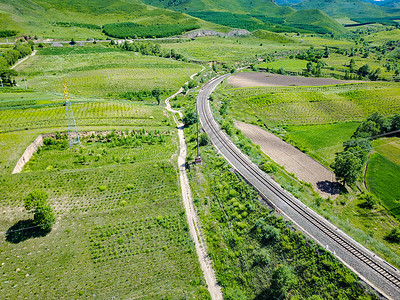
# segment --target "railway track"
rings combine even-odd
[[[269,204],[282,213],[307,235],[331,252],[346,265],[355,272],[366,282],[385,297],[391,299],[400,299],[400,272],[392,266],[361,245],[339,229],[310,209],[299,200],[283,189],[274,181],[254,164],[239,150],[222,130],[214,118],[211,111],[208,98],[217,85],[230,75],[223,75],[212,80],[204,85],[197,98],[197,107],[199,118],[203,128],[219,151],[245,180],[255,188]]]

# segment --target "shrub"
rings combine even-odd
[[[53,211],[47,201],[49,195],[45,191],[37,189],[28,194],[24,201],[24,207],[30,212],[34,212],[34,224],[43,230],[50,231],[56,219]]]
[[[391,232],[384,238],[390,242],[400,244],[400,228],[393,228],[391,231]]]

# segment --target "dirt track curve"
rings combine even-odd
[[[179,91],[165,100],[167,110],[173,114],[174,120],[177,125],[180,145],[180,153],[178,159],[182,196],[187,218],[187,222],[190,230],[191,235],[195,244],[196,251],[199,259],[200,265],[208,287],[208,290],[213,300],[222,300],[223,297],[221,289],[217,282],[214,269],[213,269],[211,260],[208,255],[206,245],[202,234],[198,217],[194,207],[191,191],[185,165],[187,150],[183,128],[184,124],[180,122],[176,117],[176,112],[182,118],[182,113],[171,108],[169,101],[184,90],[181,88]],[[191,78],[193,78],[192,74]]]

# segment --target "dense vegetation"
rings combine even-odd
[[[194,12],[190,13],[191,15],[204,20],[215,23],[235,28],[239,28],[246,29],[250,31],[261,29],[267,30],[275,32],[313,32],[316,30],[321,33],[328,33],[325,29],[310,25],[302,24],[296,24],[289,26],[284,24],[285,22],[283,18],[276,18],[272,19],[262,15],[257,15],[255,16],[243,14],[236,14],[228,12],[217,12],[210,11],[206,12]]]
[[[264,206],[259,203],[258,196],[239,176],[232,172],[222,158],[218,158],[210,148],[204,146],[201,151],[204,164],[199,168],[190,168],[190,175],[196,206],[201,218],[204,232],[206,236],[210,255],[213,260],[219,282],[223,289],[225,299],[335,299],[343,297],[350,299],[376,299],[375,295],[369,295],[358,281],[356,276],[334,258],[330,253],[306,238],[280,217],[276,216]],[[193,132],[194,127],[186,129],[186,133],[190,136]]]
[[[371,140],[389,132],[398,132],[400,129],[400,115],[397,115],[392,118],[387,118],[377,113],[375,113],[369,117],[364,122],[359,125],[350,140],[344,142],[343,145],[344,151],[336,153],[335,161],[331,166],[335,173],[337,178],[345,184],[353,184],[358,180],[367,161],[369,152],[372,150]]]
[[[193,30],[199,28],[199,25],[172,24],[150,25],[145,26],[136,23],[128,22],[123,23],[119,23],[107,24],[103,26],[103,32],[107,35],[116,38],[152,38],[156,37],[158,38],[179,35],[187,31]]]

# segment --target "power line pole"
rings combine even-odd
[[[196,104],[196,117],[197,121],[196,125],[197,127],[197,155],[195,159],[195,163],[196,165],[200,165],[202,163],[199,152],[199,120],[197,106]]]
[[[65,99],[66,115],[67,121],[68,133],[69,143],[71,148],[75,145],[81,146],[79,145],[81,145],[79,136],[74,116],[71,102],[69,96],[69,94],[66,82],[64,78],[63,79],[64,95]]]

